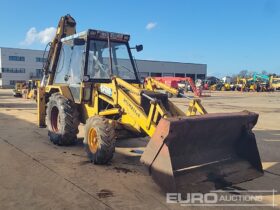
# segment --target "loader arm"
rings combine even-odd
[[[198,113],[202,115],[207,114],[207,112],[201,103],[200,99],[195,99],[190,101],[187,111],[185,113],[182,111],[174,104],[170,101],[168,101],[168,108],[165,107],[161,101],[155,98],[150,97],[144,90],[136,87],[130,84],[119,78],[113,78],[112,83],[106,84],[102,84],[100,89],[108,88],[112,90],[113,95],[109,97],[99,91],[98,98],[105,101],[114,107],[110,109],[105,111],[98,111],[98,107],[95,107],[97,115],[109,115],[119,113],[118,109],[115,107],[120,107],[122,114],[122,116],[120,120],[123,125],[128,125],[139,132],[142,130],[151,137],[154,133],[158,123],[161,118],[180,117],[193,116]],[[144,109],[140,105],[137,101],[136,97],[143,97],[149,100],[150,106],[148,113],[145,113]],[[94,103],[97,104],[98,100]]]
[[[122,116],[119,120],[119,122],[129,128],[140,132],[144,131],[147,135],[152,136],[156,128],[158,122],[160,118],[171,117],[172,114],[166,110],[160,101],[150,97],[146,95],[144,89],[140,89],[125,81],[119,78],[113,78],[111,83],[103,83],[99,86],[99,90],[95,99],[94,106],[94,113],[101,115],[106,116],[118,113],[119,114],[120,112]],[[139,97],[146,97],[150,102],[150,107],[147,115],[138,102]],[[102,100],[112,105],[113,108],[105,110],[99,110],[98,103],[99,100]],[[105,89],[111,89],[113,94],[109,97],[101,91]],[[185,115],[184,113],[177,110],[173,110],[173,114],[180,115]]]

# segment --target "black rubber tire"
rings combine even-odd
[[[115,150],[116,135],[115,128],[110,122],[109,124],[109,120],[103,117],[99,116],[94,116],[89,118],[86,122],[85,129],[84,146],[87,153],[88,157],[93,163],[98,164],[107,164],[113,157]],[[90,149],[88,141],[88,134],[91,128],[94,128],[96,132],[97,136],[98,147],[95,153],[92,151]]]
[[[48,104],[47,102],[46,117],[46,121],[48,129],[48,134],[50,141],[57,145],[64,146],[70,145],[74,144],[77,138],[79,122],[79,115],[75,103],[61,95],[60,93],[54,93],[50,96]],[[58,112],[57,115],[60,118],[59,123],[59,127],[56,122],[56,129],[54,123],[54,119],[52,119],[52,110],[54,113],[54,111]]]

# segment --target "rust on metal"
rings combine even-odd
[[[150,173],[156,182],[167,192],[179,192],[183,193],[190,192],[207,192],[211,190],[225,187],[261,176],[263,172],[255,137],[252,130],[258,119],[258,114],[246,111],[234,113],[209,114],[198,116],[179,118],[161,119],[154,134],[147,146],[141,158],[141,162],[148,166]]]

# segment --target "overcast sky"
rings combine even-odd
[[[204,63],[208,65],[208,75],[223,76],[238,72],[243,69],[259,72],[266,70],[267,72],[280,74],[280,0],[168,0],[154,1],[150,0],[132,1],[81,0],[77,1],[67,0],[50,0],[46,1],[34,0],[23,1],[7,0],[0,0],[1,9],[0,16],[0,47],[13,47],[37,49],[44,49],[47,42],[51,40],[60,17],[68,13],[76,19],[78,32],[91,28],[127,33],[131,34],[131,45],[144,44],[144,51],[134,54],[137,59],[176,61],[191,63]]]

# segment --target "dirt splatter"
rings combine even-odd
[[[112,197],[114,196],[113,192],[107,189],[101,189],[103,190],[99,190],[101,191],[97,193],[97,195],[99,198],[103,198]]]
[[[87,157],[85,155],[81,155],[73,153],[70,155],[74,156],[83,157]]]
[[[131,170],[126,168],[120,167],[114,167],[114,168],[118,173],[122,173],[121,172],[126,174],[129,173],[133,173],[135,172]]]
[[[85,160],[87,161],[80,161],[79,164],[81,166],[93,163],[89,160]]]

